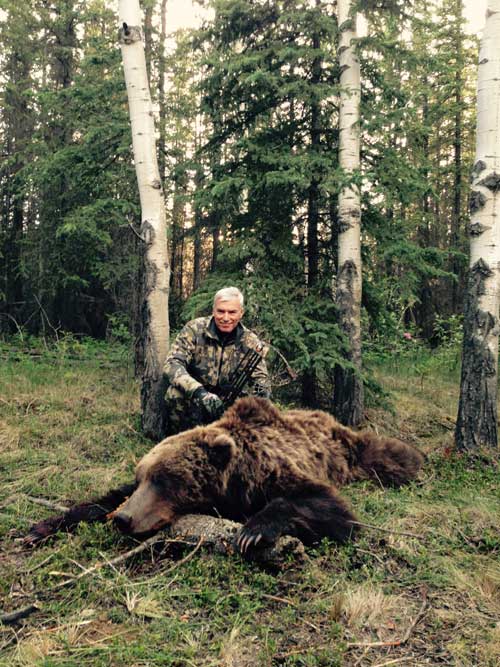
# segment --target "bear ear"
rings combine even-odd
[[[257,426],[270,425],[281,422],[282,420],[279,410],[268,400],[260,397],[252,397],[241,398],[227,411],[225,416],[235,418],[248,425],[253,425]]]
[[[235,454],[236,449],[234,440],[228,434],[218,434],[213,441],[204,441],[202,444],[207,454],[209,462],[216,467],[221,470],[225,469]]]

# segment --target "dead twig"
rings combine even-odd
[[[85,569],[79,574],[55,585],[51,590],[55,591],[75,583],[85,577],[96,572],[104,567],[108,566],[113,567],[119,564],[161,542],[164,543],[181,542],[177,539],[169,540],[160,535],[156,535],[141,543],[136,547],[112,559],[101,562],[98,562],[90,568]]]
[[[131,222],[128,223],[130,228],[137,237],[137,238],[143,242],[145,242],[145,240],[136,230]]]
[[[25,499],[35,504],[43,506],[58,512],[66,513],[69,508],[54,502],[47,500],[43,498],[33,497],[28,495],[24,495]]]
[[[21,341],[25,340],[24,339],[22,328],[13,316],[7,313],[0,313],[0,317],[4,317],[9,319],[14,323],[16,327]]]
[[[19,609],[0,615],[0,622],[7,625],[8,624],[14,623],[30,615],[41,608],[40,602],[36,601]]]
[[[350,523],[365,528],[397,535],[415,538],[421,540],[425,540],[424,536],[413,533],[401,531],[397,531],[392,529],[385,528],[353,520],[351,520]]]
[[[387,667],[387,666],[407,661],[411,659],[410,657],[399,657],[401,658],[392,659],[388,661],[386,661],[382,663],[378,663],[372,667]]]
[[[34,298],[38,305],[41,312],[49,326],[51,328],[55,335],[57,342],[59,342],[59,337],[58,333],[60,329],[60,327],[54,327],[51,322],[42,304],[39,299],[35,294]]]
[[[298,609],[298,605],[288,599],[272,595],[261,593],[261,597],[274,601],[286,604]],[[310,627],[319,633],[320,629],[312,623],[308,621],[304,620],[303,622]]]
[[[383,566],[385,565],[383,559],[373,552],[355,546],[354,548],[357,552],[366,554],[370,556],[375,559]]]
[[[200,548],[204,542],[204,538],[205,537],[201,536],[197,544],[193,550],[186,556],[164,571],[163,574],[169,573],[184,564],[192,558]],[[172,542],[181,542],[181,540],[169,540]]]
[[[166,539],[159,534],[150,538],[136,547],[108,561],[99,562],[77,575],[44,590],[35,595],[35,600],[30,604],[11,612],[0,614],[0,622],[6,624],[14,623],[21,619],[26,617],[39,609],[43,600],[48,598],[52,593],[72,585],[79,581],[85,577],[94,573],[106,566],[115,566],[140,553],[160,542],[165,543],[184,543],[179,539]],[[201,545],[202,541],[201,539],[195,550],[176,564],[176,568],[191,557],[198,549]]]

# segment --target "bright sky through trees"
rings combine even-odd
[[[173,31],[179,28],[195,27],[199,22],[199,18],[202,14],[203,10],[191,0],[168,0],[167,9],[169,30]],[[486,0],[465,0],[464,5],[464,15],[468,22],[470,31],[477,34],[484,26],[486,7]]]

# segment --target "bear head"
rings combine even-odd
[[[157,445],[141,459],[136,468],[136,489],[132,495],[110,515],[117,527],[123,532],[136,535],[152,533],[174,522],[177,517],[189,513],[211,513],[219,498],[224,495],[232,465],[237,456],[237,448],[234,440],[226,430],[217,426],[207,426],[195,428],[167,438]]]

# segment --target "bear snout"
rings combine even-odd
[[[123,511],[118,511],[120,512],[115,513],[113,517],[113,522],[115,527],[121,532],[125,534],[131,534],[132,517]]]
[[[130,535],[146,535],[151,534],[172,523],[175,518],[175,514],[170,501],[162,497],[153,484],[145,480],[124,503],[108,516],[113,520],[114,525],[120,532]]]

